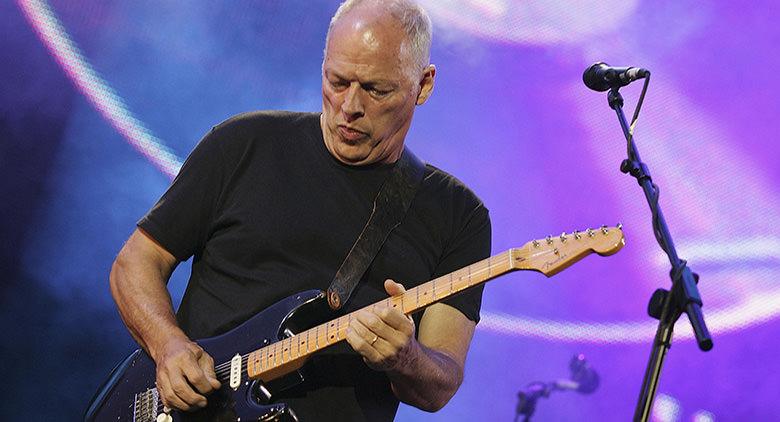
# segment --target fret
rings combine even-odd
[[[336,325],[334,321],[331,321],[328,325],[329,329],[328,334],[328,340],[329,344],[335,343],[337,340],[335,330]]]
[[[330,338],[330,334],[329,323],[326,323],[322,325],[325,328],[323,338],[323,348],[327,347],[327,346],[331,345]]]
[[[472,267],[474,267],[474,265],[469,265],[467,268],[467,278],[468,286],[471,287],[472,283]]]
[[[258,352],[256,351],[251,353],[250,353],[247,358],[247,366],[246,370],[248,375],[250,372],[250,366],[253,373],[257,373],[258,371],[256,356]]]
[[[320,332],[322,337],[322,341],[321,343],[323,348],[324,348],[330,345],[329,340],[328,328],[328,324],[327,323],[319,326],[320,328]],[[323,327],[324,329],[324,334],[323,331]]]

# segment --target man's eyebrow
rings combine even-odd
[[[372,87],[377,86],[386,86],[394,88],[399,84],[390,79],[379,78],[374,80],[359,81],[360,85]],[[344,81],[349,81],[350,79],[342,75],[337,71],[328,69],[324,72],[326,77],[334,77],[337,79]]]
[[[331,76],[335,77],[339,79],[347,79],[345,78],[337,72],[331,70],[327,70],[327,68],[324,72],[326,77],[330,77]]]

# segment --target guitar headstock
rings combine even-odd
[[[521,248],[511,250],[512,269],[527,269],[539,271],[547,276],[551,276],[561,271],[589,254],[594,252],[602,256],[612,255],[621,249],[625,243],[621,224],[611,227],[603,226],[597,229],[587,229],[583,231],[576,230],[570,233],[565,232],[558,236],[549,236],[545,238],[533,240],[527,243]]]

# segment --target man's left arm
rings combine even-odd
[[[458,310],[448,305],[440,303],[426,309],[420,323],[418,338],[414,339],[415,327],[413,321],[394,308],[385,308],[360,313],[351,325],[346,339],[373,369],[385,371],[391,381],[393,392],[401,401],[432,413],[442,408],[456,392],[462,381],[466,356],[476,324]],[[391,296],[404,292],[403,285],[387,280],[384,287]]]

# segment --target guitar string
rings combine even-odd
[[[495,257],[490,257],[482,261],[471,265],[461,270],[469,269],[482,264],[486,264],[486,267],[474,271],[470,271],[468,278],[469,285],[473,282],[472,277],[486,271],[490,274],[490,271],[501,265],[507,265],[504,262],[494,263],[489,262]],[[229,381],[232,363],[228,361],[220,364],[215,367],[215,372],[218,378],[223,384]],[[439,278],[449,278],[448,283],[444,286],[436,286],[433,290],[433,297],[436,297],[436,290],[440,290],[444,291],[448,289],[452,292],[451,286],[456,282],[452,277],[454,272]],[[248,378],[247,365],[250,354],[255,352],[251,352],[241,356],[242,360],[242,374]],[[156,407],[158,412],[164,412],[164,406],[161,399]],[[511,259],[511,255],[507,252],[498,255],[507,255]],[[265,347],[271,347],[279,343],[277,342]],[[457,281],[462,281],[464,277],[461,276]],[[282,353],[282,363],[284,363],[284,356]],[[276,366],[275,361],[273,366]]]
[[[504,261],[507,257],[511,260],[511,251],[506,251],[494,257],[489,257],[481,261],[461,269],[457,271],[468,270],[469,274],[468,276],[469,284],[472,284],[472,277],[488,270],[488,274],[496,267],[506,264]],[[435,297],[438,289],[443,291],[447,289],[452,293],[452,285],[455,283],[451,276],[458,271],[449,274],[430,281],[433,285],[433,297]],[[231,362],[228,361],[218,365],[215,368],[215,372],[219,378],[225,378],[229,379],[229,375],[231,370]],[[438,279],[443,279],[445,278],[449,278],[448,283],[442,288],[442,286],[435,286],[435,281]],[[242,355],[242,367],[247,368],[248,355],[255,352],[250,352],[250,354]],[[552,252],[548,250],[543,250],[531,255],[533,257]],[[473,268],[480,265],[485,265],[485,267],[472,271]],[[282,364],[286,363],[284,360],[284,351],[282,351]],[[495,259],[498,258],[499,262],[497,263],[492,263],[491,260]],[[277,342],[265,347],[269,347],[278,344]],[[464,276],[461,276],[457,281],[462,281]],[[329,346],[328,342],[326,337],[325,342],[327,346]],[[319,338],[319,330],[315,330],[318,334]],[[273,366],[277,366],[275,360]],[[511,268],[511,261],[508,266]],[[419,286],[414,289],[417,289],[422,286]],[[459,290],[455,290],[456,294]],[[291,349],[289,353],[293,353]],[[505,257],[501,255],[508,255]],[[295,343],[292,341],[291,345]],[[479,282],[485,281],[484,279]]]
[[[490,276],[490,272],[498,266],[507,265],[504,259],[509,258],[508,268],[511,268],[511,251],[507,251],[496,256],[488,258],[457,271],[468,270],[468,284],[472,284],[474,276],[486,271]],[[224,382],[229,380],[232,363],[228,361],[216,366],[215,371],[218,379]],[[434,282],[438,279],[448,278],[448,282],[444,287],[448,288],[450,293],[453,293],[452,286],[455,282],[452,277],[456,271],[446,275],[430,281],[432,283],[433,297],[436,297],[436,290],[443,286],[436,286]],[[249,355],[255,352],[251,352],[241,356],[242,375],[248,376],[248,364]],[[158,411],[163,411],[164,409],[161,399],[156,407]],[[486,265],[485,267],[472,271],[470,270],[479,265]],[[490,261],[500,257],[499,262],[495,263]],[[545,251],[540,251],[541,252],[531,255],[536,257]],[[277,342],[265,347],[271,347],[279,343]],[[457,281],[462,281],[464,277],[460,276]],[[282,355],[282,363],[285,363],[283,353]],[[416,286],[415,290],[422,286]],[[487,280],[480,280],[480,283]],[[325,341],[327,344],[327,336]],[[277,366],[275,362],[273,366]],[[506,254],[506,257],[501,256]],[[468,286],[473,288],[473,285]]]
[[[466,270],[469,272],[468,278],[471,284],[471,277],[487,270],[489,272],[497,266],[504,264],[503,259],[507,258],[511,259],[511,249],[495,256],[489,257],[478,262],[446,275],[430,281],[433,285],[433,296],[436,296],[436,292],[441,286],[435,286],[435,282],[440,279],[449,278],[449,283],[445,284],[447,288],[451,289],[453,283],[452,276],[455,272]],[[228,373],[232,363],[228,361],[220,364],[215,367],[215,371],[220,375]],[[550,250],[542,250],[530,256],[532,257],[536,257],[550,252]],[[487,267],[471,272],[472,268],[485,263]],[[248,354],[246,355],[242,355],[242,367],[248,357]],[[501,258],[497,264],[491,263],[494,258]],[[416,290],[422,286],[417,286],[414,290]],[[502,255],[507,255],[507,257],[503,257]],[[277,343],[273,343],[272,345],[279,344]],[[284,359],[282,359],[282,363],[284,363]],[[462,280],[462,275],[459,280]],[[270,347],[270,345],[265,347]]]
[[[471,284],[473,276],[488,270],[488,277],[490,277],[490,272],[497,267],[505,264],[503,254],[509,259],[508,268],[511,269],[511,249],[498,255],[489,257],[478,262],[461,269],[425,283],[425,284],[432,283],[433,297],[436,297],[436,280],[446,278],[450,279],[446,285],[449,289],[450,294],[452,294],[452,285],[455,283],[452,277],[455,272],[464,270],[468,270],[468,284]],[[215,367],[215,373],[218,379],[223,379],[223,381],[228,381],[230,376],[231,362],[224,362]],[[241,355],[242,374],[246,374],[248,379],[248,368],[247,364],[249,355],[255,352],[251,352],[245,355]],[[552,252],[549,250],[536,253],[531,255],[533,258],[542,254]],[[486,263],[486,267],[477,270],[472,272],[471,270],[475,267]],[[164,407],[161,400],[160,400],[157,406],[158,411],[162,411]],[[499,263],[492,263],[491,260],[500,258]],[[462,281],[464,276],[460,276],[458,281]],[[283,353],[282,355],[282,363],[285,363]],[[265,347],[275,346],[278,342]],[[422,285],[414,288],[413,290],[419,289]],[[479,280],[479,283],[486,281],[486,280]],[[468,287],[473,287],[473,285],[469,285]],[[327,336],[325,340],[327,345]],[[418,298],[418,306],[419,304],[419,296]],[[460,290],[455,290],[456,293]],[[403,299],[400,300],[403,304]],[[273,366],[276,366],[275,361]]]
[[[506,264],[504,262],[494,263],[488,262],[495,257],[489,257],[482,261],[463,268],[457,271],[465,270],[481,264],[486,264],[486,267],[470,272],[468,278],[470,284],[473,276],[477,275],[488,270],[488,273],[496,267]],[[230,361],[226,361],[216,366],[215,371],[218,377],[219,378],[227,376],[229,380],[230,369],[232,365]],[[437,286],[433,292],[436,296],[436,290],[444,291],[454,283],[454,280],[450,279],[446,286]],[[246,367],[246,363],[250,354],[255,352],[251,352],[245,355],[242,355],[242,367]],[[498,254],[498,257],[505,258],[500,255],[509,255],[508,258],[512,258],[508,251]],[[450,276],[456,272],[454,272],[438,278],[444,278]],[[282,363],[285,363],[283,353],[282,355]],[[275,343],[265,347],[270,347],[279,343]],[[463,278],[462,276],[459,280],[460,282]],[[436,281],[435,279],[430,282]],[[420,286],[414,288],[419,288]]]

